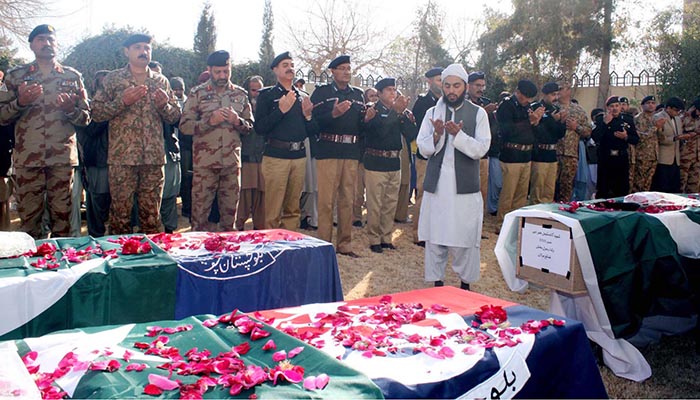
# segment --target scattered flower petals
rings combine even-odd
[[[164,392],[160,388],[153,384],[149,384],[145,386],[143,393],[146,394],[153,396],[158,396],[162,394]]]
[[[287,355],[289,359],[291,359],[293,358],[304,350],[304,347],[300,346],[289,351]]]
[[[180,383],[176,381],[171,380],[163,376],[155,374],[149,374],[148,379],[149,383],[154,385],[160,389],[170,391],[180,387]]]
[[[287,359],[287,354],[285,350],[281,350],[274,353],[273,353],[272,357],[273,361],[278,362],[282,361],[286,359]]]
[[[276,350],[277,347],[274,341],[275,340],[270,339],[263,345],[262,350],[266,351],[269,350]]]
[[[142,371],[148,367],[147,364],[139,363],[133,363],[126,366],[125,371],[129,372],[130,371],[135,371],[139,372]]]

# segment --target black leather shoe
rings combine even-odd
[[[308,219],[309,218],[303,218],[300,223],[300,229],[307,230],[308,230],[310,225],[309,226]]]
[[[461,282],[460,288],[464,290],[469,291],[470,289],[470,285],[469,283]]]
[[[393,244],[389,243],[381,243],[381,248],[386,249],[395,250],[397,249]]]
[[[360,258],[360,256],[355,253],[351,251],[349,252],[337,252],[337,254],[338,254],[350,257],[351,258]]]
[[[414,244],[420,247],[426,248],[425,247],[425,241],[417,241],[419,242],[414,242]]]
[[[439,281],[435,281],[434,284],[435,287],[442,287],[444,286],[444,282],[441,280],[437,280]]]
[[[377,253],[383,253],[383,250],[381,245],[371,245],[370,248],[371,251]]]
[[[352,223],[352,225],[355,227],[362,228],[363,226],[363,225],[362,221],[358,220],[357,220]]]

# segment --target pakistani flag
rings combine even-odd
[[[0,260],[0,303],[3,307],[0,323],[0,340],[39,336],[58,330],[112,324],[149,321],[174,318],[175,293],[177,273],[177,264],[170,256],[147,239],[136,235],[131,238],[140,238],[142,253],[126,255],[121,252],[126,236],[96,239],[91,237],[65,238],[37,241],[38,254]]]

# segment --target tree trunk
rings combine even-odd
[[[612,19],[611,17],[613,5],[613,0],[604,0],[604,14],[603,31],[605,37],[603,43],[603,50],[601,58],[600,74],[597,106],[605,109],[605,102],[609,94],[610,88],[610,59],[612,48]]]

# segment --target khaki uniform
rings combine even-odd
[[[37,63],[33,62],[8,71],[6,82],[8,90],[0,101],[0,124],[6,125],[15,121],[15,147],[13,157],[17,178],[16,196],[18,201],[18,210],[21,220],[21,230],[38,239],[41,235],[41,219],[44,209],[44,197],[46,196],[52,227],[52,236],[68,236],[70,231],[71,196],[73,175],[73,166],[78,166],[77,141],[75,126],[86,126],[90,121],[89,108],[86,94],[80,73],[72,68],[55,63],[53,69],[44,76]],[[40,83],[44,93],[29,106],[20,107],[17,99],[19,86],[25,83]],[[66,114],[58,107],[57,98],[59,93],[76,94],[79,98],[72,113]]]
[[[700,118],[695,119],[688,115],[683,116],[683,129],[684,133],[695,132],[696,136],[682,144],[680,151],[681,151],[680,171],[681,185],[680,189],[682,193],[696,193],[700,192],[700,138],[696,135],[700,134]]]
[[[579,105],[575,103],[559,104],[560,111],[568,111],[570,118],[574,118],[579,125],[578,132],[567,129],[565,136],[557,143],[557,153],[559,166],[558,173],[559,197],[555,200],[567,202],[571,200],[573,193],[574,182],[578,165],[578,158],[579,140],[582,138],[587,138],[591,136],[591,125],[588,117],[584,109]]]
[[[408,222],[408,207],[410,200],[410,180],[411,176],[409,147],[404,138],[402,141],[402,149],[400,153],[401,165],[401,178],[398,195],[394,220],[398,222]]]
[[[639,142],[635,147],[635,167],[632,182],[632,193],[647,191],[651,190],[652,179],[654,175],[656,168],[658,156],[658,145],[657,130],[653,120],[653,113],[647,113],[641,112],[634,119],[634,123],[640,138]]]
[[[109,146],[108,150],[109,182],[112,199],[110,213],[111,234],[123,234],[132,232],[130,221],[134,193],[138,193],[140,229],[145,233],[157,233],[160,228],[160,218],[159,213],[163,190],[165,157],[163,127],[163,121],[170,124],[176,123],[182,114],[177,100],[170,89],[169,81],[162,75],[149,70],[144,84],[149,88],[149,93],[130,106],[123,104],[122,97],[125,89],[139,85],[127,67],[110,72],[103,81],[104,90],[98,92],[93,102],[93,118],[98,122],[109,120]],[[149,95],[157,89],[163,89],[171,98],[164,107],[158,109]]]
[[[224,231],[233,230],[240,189],[241,143],[240,135],[250,133],[253,118],[247,92],[242,88],[231,83],[221,93],[217,93],[215,85],[210,81],[193,89],[185,105],[180,125],[181,132],[188,135],[194,135],[193,146],[193,165],[194,171],[192,197],[192,230],[203,231],[217,230],[209,228],[208,217],[216,193],[218,192],[218,204],[221,217],[220,222],[220,229]],[[215,127],[209,124],[211,114],[218,109],[231,106],[239,115],[239,123],[235,126],[225,121]]]

